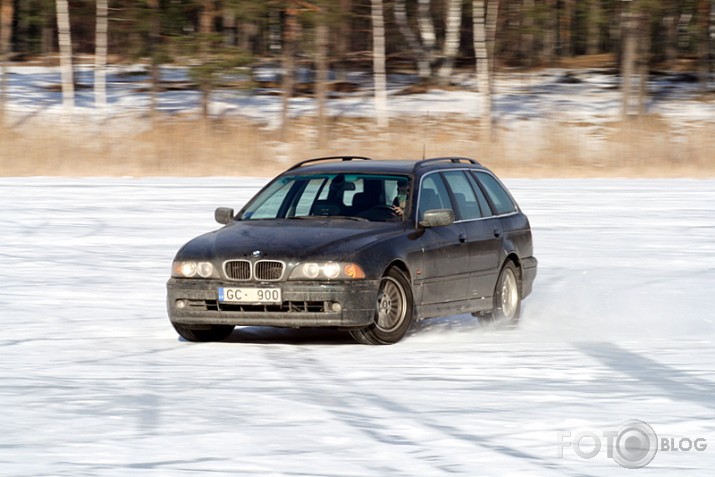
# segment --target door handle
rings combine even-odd
[[[496,228],[493,231],[494,236],[498,238],[499,237],[501,236],[502,231],[500,229]]]
[[[465,243],[467,239],[466,234],[464,233],[460,233],[458,237],[460,243]]]

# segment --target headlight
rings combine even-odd
[[[334,262],[330,262],[322,265],[322,271],[325,276],[330,279],[336,279],[340,274],[341,268],[339,264]]]
[[[218,277],[211,262],[207,262],[203,261],[199,262],[193,261],[177,261],[173,263],[172,270],[172,277],[188,278],[197,277],[204,278],[218,278]]]
[[[316,263],[307,263],[302,265],[302,272],[305,277],[312,279],[317,278],[320,273],[321,269],[320,265]]]
[[[292,271],[289,278],[291,280],[338,279],[346,280],[353,279],[365,279],[365,274],[361,267],[354,263],[324,262],[308,262],[297,265]]]

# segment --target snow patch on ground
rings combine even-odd
[[[506,131],[521,131],[532,122],[551,124],[570,123],[584,127],[595,133],[620,117],[621,97],[618,77],[611,71],[602,69],[574,70],[554,68],[535,72],[504,72],[496,76],[493,112],[499,126]],[[94,108],[93,71],[89,66],[76,66],[77,83],[83,86],[76,91],[76,103],[71,120],[81,122],[101,120],[129,130],[148,126],[147,122],[135,120],[146,117],[151,98],[147,92],[149,77],[147,70],[141,65],[110,66],[108,70],[108,106],[103,112]],[[52,122],[63,115],[59,68],[32,66],[9,66],[8,71],[8,109],[11,121],[16,125]],[[481,100],[471,75],[456,75],[463,90],[432,89],[418,94],[399,94],[413,79],[406,75],[391,75],[387,110],[392,118],[407,117],[440,118],[456,115],[466,118],[479,118],[482,110]],[[647,112],[659,116],[679,130],[712,125],[715,121],[715,102],[703,96],[698,85],[682,79],[681,75],[651,76],[648,85]],[[255,91],[218,89],[211,95],[210,114],[215,117],[245,117],[275,129],[279,126],[282,108],[281,97],[266,90]],[[368,118],[376,116],[370,75],[356,72],[349,78],[361,87],[356,93],[335,93],[327,103],[327,114],[332,117]],[[168,115],[200,115],[200,97],[197,90],[163,91],[158,98],[158,109]],[[292,118],[317,115],[317,102],[311,97],[294,97],[289,104]],[[161,67],[162,81],[175,82],[189,82],[187,69],[178,67]]]

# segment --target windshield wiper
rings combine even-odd
[[[352,216],[329,216],[329,217],[337,219],[343,219],[357,221],[368,221],[368,219],[362,217]]]

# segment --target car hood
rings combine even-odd
[[[309,219],[307,220],[268,220],[236,221],[219,230],[197,237],[185,245],[179,252],[177,259],[215,259],[224,260],[251,257],[254,252],[260,252],[263,259],[289,260],[318,259],[347,260],[357,251],[372,243],[404,231],[406,226],[404,222],[361,222],[339,219],[320,220]]]

